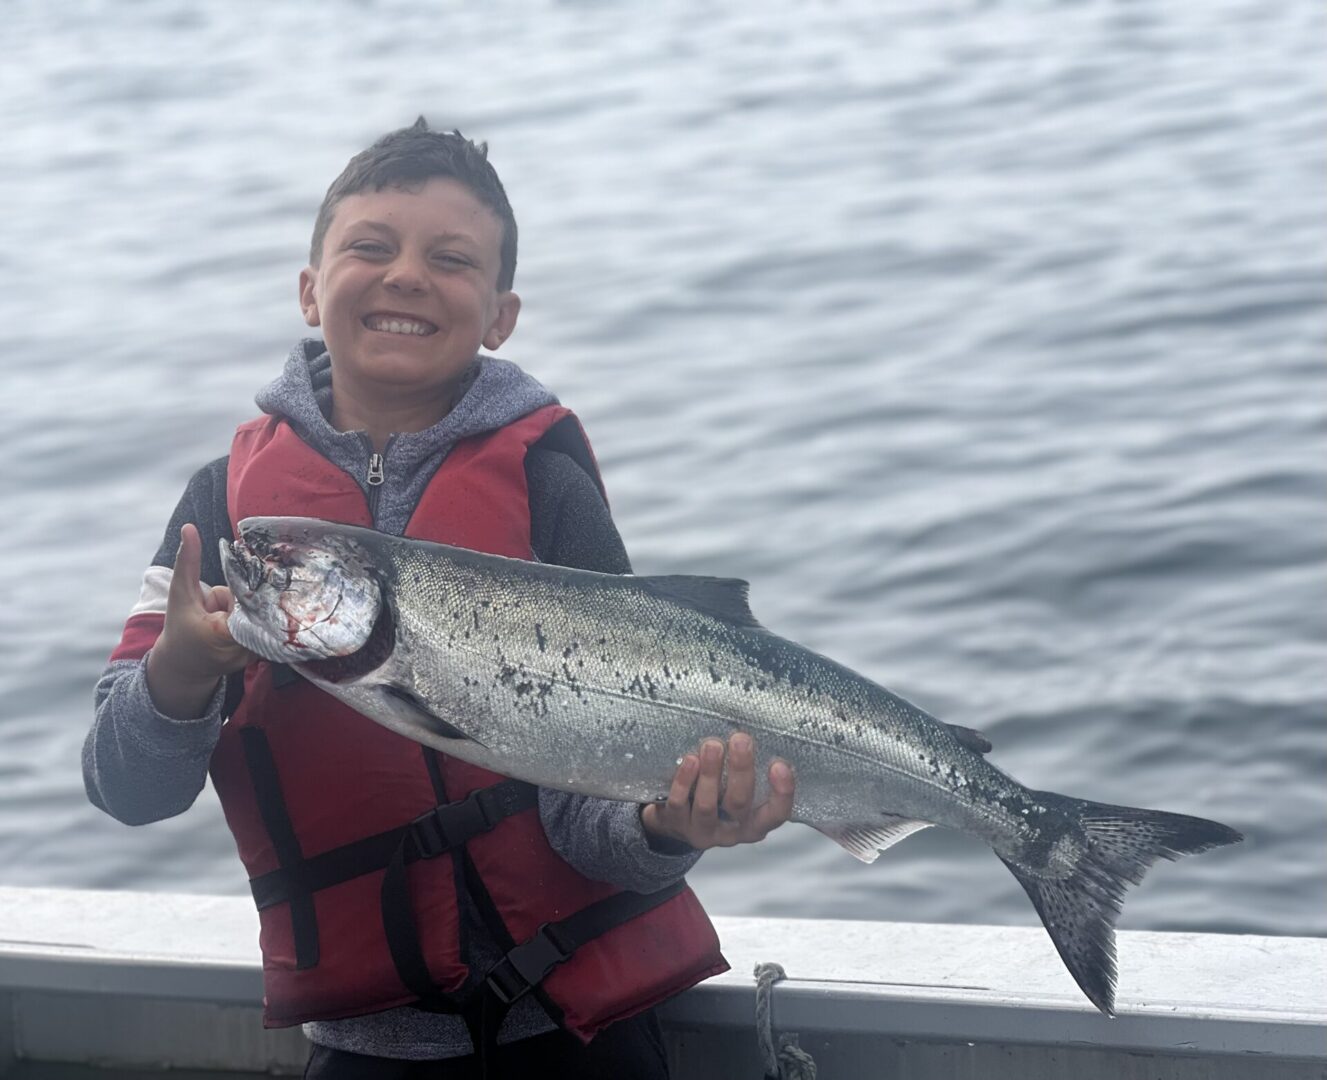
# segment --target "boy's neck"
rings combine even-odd
[[[366,433],[376,452],[383,452],[387,441],[392,434],[423,431],[442,420],[451,410],[459,396],[458,388],[446,388],[438,394],[425,397],[416,389],[399,398],[389,395],[365,393],[348,384],[349,380],[341,379],[334,382],[330,423],[338,431],[362,431]]]

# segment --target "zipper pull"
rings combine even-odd
[[[375,451],[370,455],[367,477],[367,484],[375,487],[383,484],[385,477],[383,456]]]

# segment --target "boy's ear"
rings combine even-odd
[[[512,291],[508,291],[499,295],[498,306],[498,313],[482,340],[484,347],[490,350],[496,350],[513,334],[521,306],[520,296]]]
[[[316,271],[311,267],[307,267],[299,274],[299,299],[300,307],[307,325],[315,327],[320,325],[320,317],[315,292]]]

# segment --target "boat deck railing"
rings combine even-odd
[[[1137,1077],[1152,1080],[1324,1080],[1327,1076],[1327,939],[1121,931],[1116,1018],[1103,1017],[1082,997],[1041,928],[721,917],[715,919],[732,970],[674,999],[661,1010],[675,1078],[758,1080],[763,1074],[754,1025],[756,963],[777,961],[788,974],[771,993],[774,1029],[791,1034],[816,1059],[819,1080],[941,1080]],[[261,1027],[257,916],[248,898],[0,887],[0,1077],[134,1076],[169,1067],[182,1077],[267,1073],[299,1075],[308,1047],[298,1028],[267,1032]]]

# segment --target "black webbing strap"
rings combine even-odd
[[[649,894],[621,892],[598,901],[562,920],[545,924],[530,938],[513,949],[487,973],[484,987],[507,1009],[536,986],[556,967],[570,958],[576,949],[607,932],[643,914],[678,895],[687,886],[684,879]]]
[[[457,802],[436,806],[406,825],[368,836],[308,858],[283,859],[280,868],[249,881],[258,910],[289,901],[297,895],[309,894],[388,866],[401,848],[404,863],[435,857],[460,845],[509,816],[537,805],[537,788],[519,781],[510,780],[478,791]]]
[[[275,761],[264,732],[251,726],[241,730],[242,746],[250,774],[260,815],[270,837],[282,870],[302,864],[303,856],[281,790]],[[289,897],[297,969],[303,970],[317,965],[319,958],[319,945],[316,917],[312,893],[304,891],[292,893]]]
[[[498,1032],[506,1015],[516,1001],[531,991],[560,964],[570,959],[577,948],[671,899],[687,887],[684,879],[671,885],[649,894],[621,892],[594,903],[563,920],[542,925],[534,935],[508,952],[490,971],[462,1011],[473,1045],[479,1076],[486,1080],[492,1075]]]
[[[420,943],[406,878],[407,848],[412,843],[418,853],[415,858],[432,857],[447,851],[492,828],[505,818],[537,805],[538,789],[526,782],[508,779],[498,784],[474,792],[464,799],[438,807],[411,823],[410,831],[390,854],[380,891],[383,923],[389,948],[399,975],[406,986],[421,998],[429,998],[439,991],[429,974]]]

